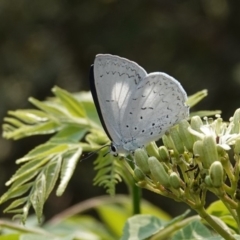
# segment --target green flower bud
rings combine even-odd
[[[232,120],[234,125],[233,126],[232,131],[231,129],[231,133],[236,133],[237,135],[240,131],[240,109],[237,109],[235,112]]]
[[[222,186],[223,184],[223,167],[221,163],[222,162],[216,161],[212,163],[209,171],[210,175],[211,183],[212,181],[212,186],[218,188]]]
[[[180,135],[178,131],[177,126],[175,126],[171,128],[170,131],[170,136],[175,146],[175,147],[180,154],[184,153],[184,147],[181,137],[180,139]]]
[[[165,146],[161,146],[158,150],[159,156],[161,161],[168,162],[169,162],[170,158],[169,153],[166,147]]]
[[[170,184],[173,188],[178,189],[181,187],[181,180],[177,174],[178,173],[173,172],[170,174],[169,181]]]
[[[166,134],[162,136],[162,140],[165,147],[166,146],[167,149],[172,149],[172,140],[170,139],[168,134]]]
[[[136,167],[134,170],[134,178],[138,183],[138,181],[142,181],[145,180],[145,175],[140,168]]]
[[[217,160],[218,160],[217,146],[215,141],[213,137],[214,136],[205,136],[203,140],[203,153],[204,155],[202,159],[203,167],[207,169],[211,166],[211,164]]]
[[[162,139],[163,143],[167,148],[168,149],[169,149],[173,150],[175,154],[179,154],[170,135],[171,134],[167,134],[163,135]]]
[[[182,139],[183,145],[189,150],[187,151],[192,151],[193,147],[194,141],[193,135],[188,131],[188,129],[190,126],[190,125],[187,120],[182,120],[179,124],[179,130],[180,138]]]
[[[140,148],[136,149],[134,153],[134,157],[136,164],[141,170],[143,173],[148,174],[150,173],[150,170],[148,164],[148,156],[145,150]]]
[[[240,139],[237,139],[235,143],[234,149],[234,153],[237,155],[240,155]]]
[[[203,141],[199,140],[195,142],[193,146],[193,152],[195,155],[199,155],[201,158],[203,155]]]
[[[209,187],[213,187],[211,179],[209,175],[207,175],[204,180],[205,184]]]
[[[145,147],[147,152],[149,156],[153,156],[157,158],[158,159],[159,159],[158,148],[155,142],[151,142]]]
[[[223,124],[223,119],[219,116],[221,115],[216,115],[217,118],[214,122],[215,128],[214,126],[216,135],[220,135],[222,131],[222,129],[225,124],[224,122]]]
[[[203,127],[203,123],[200,117],[198,116],[193,116],[191,119],[191,128],[195,130],[196,131],[201,132],[200,128],[201,128],[202,125]]]
[[[160,162],[154,157],[150,157],[148,160],[150,170],[153,177],[155,181],[159,182],[159,183],[165,187],[170,187],[169,180],[169,176],[165,170],[163,164]]]

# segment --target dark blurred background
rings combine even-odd
[[[109,53],[118,55],[135,61],[142,66],[149,72],[156,71],[163,71],[173,76],[181,82],[189,95],[203,89],[209,89],[209,95],[196,109],[201,110],[205,109],[212,110],[221,109],[223,118],[227,120],[240,105],[240,0],[234,0],[187,0],[183,1],[143,0],[37,0],[0,0],[0,116],[2,120],[8,110],[13,110],[32,107],[27,100],[30,95],[41,100],[51,95],[51,87],[57,85],[71,92],[84,91],[89,91],[89,82],[88,77],[89,67],[93,62],[95,55],[99,53]],[[92,160],[80,163],[64,195],[59,199],[52,194],[45,207],[44,213],[48,218],[77,202],[105,193],[100,187],[91,186],[94,175]],[[37,136],[17,141],[0,139],[0,191],[1,195],[6,189],[4,184],[18,168],[15,164],[15,160],[25,154],[35,146],[47,140],[48,136]],[[174,216],[182,212],[185,206],[149,192],[143,192],[144,197]],[[117,188],[120,193],[126,192],[123,184]]]

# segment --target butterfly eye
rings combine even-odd
[[[111,151],[115,153],[117,152],[117,150],[115,146],[113,145],[111,145]]]
[[[111,150],[114,157],[118,157],[118,151],[115,145],[111,144]]]

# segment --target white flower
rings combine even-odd
[[[195,130],[190,127],[188,129],[190,133],[196,136],[201,139],[202,139],[206,136],[213,136],[216,142],[217,146],[219,146],[225,150],[229,150],[231,149],[230,145],[234,145],[236,140],[240,138],[240,134],[232,133],[231,132],[231,131],[233,127],[234,126],[232,120],[230,123],[226,123],[222,121],[222,118],[218,115],[216,119],[214,121],[210,121],[207,117],[203,119],[206,121],[206,124],[200,127],[200,132],[199,132]]]

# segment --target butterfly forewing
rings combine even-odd
[[[121,144],[121,140],[125,137],[122,133],[123,125],[124,123],[122,119],[124,112],[127,107],[132,96],[135,90],[137,85],[142,81],[147,74],[144,69],[137,64],[133,62],[126,59],[111,55],[107,54],[100,54],[96,56],[94,63],[94,84],[92,84],[97,96],[95,99],[97,99],[99,106],[98,112],[102,117],[102,123],[107,131],[108,134],[112,141],[118,144]]]

